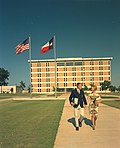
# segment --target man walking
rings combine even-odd
[[[84,92],[82,89],[82,84],[81,83],[77,83],[77,88],[76,88],[72,91],[70,96],[69,99],[71,106],[75,107],[74,108],[74,112],[76,127],[77,132],[79,129],[79,125],[81,127],[82,126],[82,122],[84,118],[84,108],[86,104],[87,106],[87,102],[85,97]]]

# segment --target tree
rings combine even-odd
[[[7,86],[8,82],[5,81],[8,80],[9,80],[9,76],[10,74],[7,69],[6,71],[4,68],[0,68],[0,86]]]
[[[85,84],[83,90],[86,91],[84,90],[88,90],[88,88]]]
[[[117,90],[120,92],[120,86],[118,86]]]
[[[89,90],[93,89],[92,88],[93,85],[94,87],[94,83],[90,83],[90,87]]]
[[[21,87],[23,91],[25,87],[26,87],[24,82],[22,80],[20,83],[20,87]]]
[[[109,87],[110,89],[111,82],[106,80],[104,82],[100,83],[100,84],[102,88],[102,90],[105,90],[105,95],[106,93],[106,91]]]
[[[28,87],[28,91],[30,94],[30,84]]]
[[[115,90],[117,90],[116,86],[110,85],[109,89],[110,87],[110,91],[115,92]]]

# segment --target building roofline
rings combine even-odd
[[[85,61],[89,61],[92,60],[90,61],[95,60],[111,60],[114,58],[112,57],[104,57],[100,58],[102,57],[98,58],[85,58],[79,57],[81,58],[57,58],[56,61],[80,61],[78,60]],[[34,62],[32,63],[37,62],[53,62],[56,60],[52,59],[43,59],[41,60],[31,60],[31,62]],[[27,61],[30,62],[30,60]]]

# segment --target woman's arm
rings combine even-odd
[[[98,103],[102,102],[101,96],[100,95],[96,101]]]

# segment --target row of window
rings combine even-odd
[[[103,77],[99,77],[99,80],[102,81],[105,79]],[[90,81],[94,81],[94,77],[92,77],[91,76]],[[50,87],[50,83],[48,83],[47,82],[46,87]],[[85,78],[81,78],[81,81],[85,81]],[[38,87],[41,87],[42,85],[43,84],[38,84]],[[76,78],[73,78],[73,81],[76,81]],[[64,86],[67,86],[67,83],[64,83]],[[63,80],[67,82],[67,77],[66,79]],[[73,87],[74,85],[75,84],[77,83],[73,83]],[[110,80],[110,77],[107,79]],[[49,81],[48,80],[48,82],[49,82]],[[57,82],[57,84],[58,84],[58,83]]]
[[[81,71],[85,71],[85,67],[81,67],[80,69]],[[99,70],[104,70],[104,67],[100,66],[102,67],[99,67]],[[76,71],[76,67],[72,67],[72,71]],[[46,72],[50,72],[50,68],[46,68]],[[42,71],[41,68],[38,68],[37,71],[40,72]],[[95,68],[94,67],[90,67],[90,70],[94,70]],[[67,71],[69,69],[65,68],[64,67],[64,71]],[[109,65],[108,70],[110,70],[110,66]],[[57,71],[59,71],[59,68],[57,68]],[[32,68],[31,71],[32,73]]]
[[[50,92],[50,89],[46,89],[46,92]],[[38,89],[38,92],[42,92],[42,90],[40,89]]]
[[[57,66],[78,66],[85,65],[85,62],[83,61],[78,61],[74,62],[68,61],[66,62],[57,62]],[[96,61],[86,61],[89,62],[89,65],[94,65]],[[104,61],[100,60],[102,61],[98,61],[99,65],[103,65],[104,63]],[[50,66],[50,62],[47,62],[46,65],[46,67],[49,67]],[[38,65],[36,66],[41,67],[41,63],[40,62],[36,64]],[[108,61],[108,66],[110,63],[110,61]],[[87,64],[88,64],[88,63],[87,62]]]
[[[85,72],[81,72],[81,76],[85,76]],[[94,76],[94,72],[90,72],[90,76]],[[46,77],[50,77],[50,73],[46,73]],[[103,72],[99,72],[99,75],[104,75],[104,73]],[[73,71],[72,76],[76,76],[76,73],[74,72]],[[64,73],[64,76],[68,76],[68,73]],[[39,72],[38,77],[41,77],[41,73],[40,74]],[[108,75],[110,75],[110,72],[108,72]],[[57,75],[58,76],[59,76],[58,72]]]

